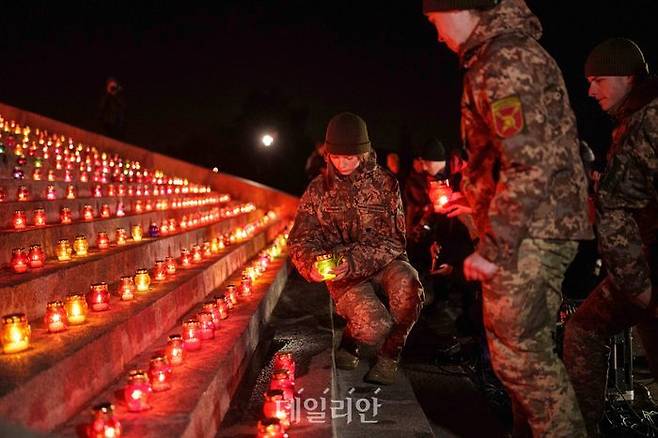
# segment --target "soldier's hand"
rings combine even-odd
[[[473,253],[464,260],[464,275],[467,280],[476,281],[483,281],[491,279],[498,269],[498,266],[490,262],[478,254],[477,253]]]
[[[310,273],[310,277],[312,281],[317,282],[322,282],[326,279],[324,277],[318,270],[315,263],[312,266]]]
[[[441,264],[438,269],[434,270],[430,272],[431,275],[446,276],[451,275],[454,269],[452,265],[446,264]]]
[[[337,276],[331,281],[335,281],[343,279],[347,274],[349,269],[349,266],[346,260],[343,258],[340,262],[333,270],[333,273]]]

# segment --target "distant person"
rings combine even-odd
[[[309,156],[306,161],[305,168],[305,174],[307,179],[307,183],[313,180],[317,176],[326,172],[325,151],[325,146],[323,142],[317,142],[312,153]]]
[[[100,102],[99,109],[99,120],[101,127],[102,133],[110,137],[118,139],[124,139],[125,135],[125,118],[126,104],[122,87],[116,79],[111,77],[107,79],[106,84],[105,93]]]

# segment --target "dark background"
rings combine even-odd
[[[436,41],[436,33],[421,13],[421,0],[388,2],[363,0],[319,2],[300,1],[219,1],[210,6],[199,2],[168,2],[145,0],[129,3],[91,0],[84,3],[23,1],[3,3],[0,12],[0,101],[91,130],[98,130],[97,109],[107,76],[116,76],[123,86],[128,104],[126,141],[140,146],[257,181],[297,194],[304,189],[303,165],[315,142],[323,139],[325,124],[334,113],[347,110],[360,114],[368,123],[371,137],[382,158],[388,150],[398,150],[403,156],[431,135],[441,137],[450,145],[458,145],[460,78],[456,57]],[[657,66],[656,0],[564,1],[531,0],[527,2],[545,26],[542,42],[563,69],[582,135],[601,159],[609,136],[609,123],[587,95],[582,65],[591,47],[609,36],[624,36],[635,40],[644,51],[651,68]],[[268,150],[259,145],[260,135],[266,130],[276,131],[277,143]]]

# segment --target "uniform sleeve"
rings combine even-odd
[[[646,141],[646,147],[642,148],[638,148],[641,155],[641,159],[647,171],[647,174],[653,177],[654,186],[658,189],[658,110],[658,106],[654,106],[649,108],[645,116],[644,123],[644,137]]]
[[[386,211],[375,213],[382,220],[372,220],[373,224],[380,225],[371,227],[367,226],[365,232],[358,241],[335,249],[336,253],[346,259],[349,264],[349,271],[344,280],[352,280],[370,277],[405,252],[406,243],[405,236],[405,217],[398,183],[393,178],[390,186],[383,188],[383,203]]]
[[[499,179],[488,209],[488,219],[481,233],[477,252],[486,259],[497,264],[508,264],[516,262],[518,249],[523,238],[527,237],[527,225],[537,207],[546,196],[548,179],[547,161],[550,157],[546,152],[548,144],[546,131],[557,128],[549,125],[552,117],[543,103],[542,95],[546,85],[536,80],[547,74],[535,71],[524,62],[523,57],[515,62],[493,62],[491,71],[485,71],[475,99],[478,111],[487,124],[493,140],[493,147],[499,148],[500,166]],[[515,57],[513,53],[507,55]]]
[[[322,253],[324,248],[321,226],[317,218],[316,208],[312,199],[312,189],[309,187],[302,197],[297,212],[292,229],[289,234],[288,244],[289,254],[293,263],[299,272],[307,281],[311,281],[310,274],[316,255]]]

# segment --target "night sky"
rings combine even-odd
[[[116,76],[123,86],[128,104],[126,141],[140,146],[261,182],[299,195],[304,187],[303,165],[315,142],[322,140],[327,120],[337,112],[349,110],[359,114],[367,121],[371,138],[382,158],[387,150],[397,149],[403,156],[431,135],[441,138],[449,145],[458,145],[460,77],[456,56],[437,43],[435,32],[421,13],[421,1],[376,2],[363,0],[318,2],[300,1],[219,1],[209,5],[193,2],[142,1],[126,3],[105,1],[69,2],[24,2],[3,3],[0,13],[0,101],[97,132],[96,112],[108,76]],[[602,158],[609,133],[609,123],[586,94],[586,82],[582,74],[584,60],[592,47],[607,37],[622,36],[634,39],[644,51],[652,70],[658,67],[658,33],[656,0],[564,1],[527,1],[544,25],[543,44],[562,66],[582,135]],[[277,132],[277,144],[267,151],[258,145],[259,136],[267,129]]]

